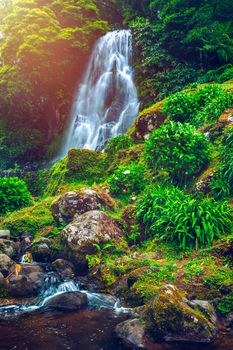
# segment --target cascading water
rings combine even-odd
[[[65,143],[62,148],[62,156],[64,156],[70,148],[102,149],[109,138],[126,132],[132,124],[138,114],[139,106],[136,88],[133,79],[133,72],[131,67],[132,49],[132,35],[130,30],[120,30],[107,33],[106,35],[99,39],[93,52],[85,75],[79,89],[72,108],[70,123],[66,137]]]

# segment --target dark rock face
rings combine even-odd
[[[52,297],[48,300],[47,300],[43,306],[49,308],[65,310],[70,311],[76,310],[86,306],[88,303],[87,295],[81,292],[68,292],[60,294],[59,294]]]
[[[0,239],[0,254],[5,254],[9,257],[11,258],[15,258],[18,257],[20,251],[20,247],[19,243],[17,243],[13,241],[6,239]]]
[[[4,254],[0,254],[0,271],[4,277],[6,277],[10,275],[15,269],[16,264],[15,263],[11,258]]]
[[[207,301],[197,301],[190,302],[186,299],[181,291],[173,285],[166,285],[160,292],[151,306],[151,316],[152,314],[151,327],[152,331],[155,337],[161,338],[166,341],[173,342],[173,341],[188,342],[207,343],[211,342],[216,333],[216,316],[213,308]]]
[[[39,242],[35,244],[31,249],[32,256],[34,261],[41,262],[50,262],[52,258],[52,251],[48,243],[41,243]]]
[[[9,294],[14,297],[23,297],[36,296],[41,290],[44,286],[44,279],[45,275],[43,269],[38,265],[28,265],[24,265],[20,265],[19,264],[20,268],[17,273],[12,274],[9,278],[7,288]]]
[[[63,280],[70,280],[74,278],[75,274],[75,269],[72,263],[68,261],[61,259],[56,259],[52,264],[52,265],[58,274],[61,278]]]
[[[62,222],[71,222],[76,214],[82,214],[89,211],[93,210],[97,210],[103,207],[109,209],[111,209],[114,204],[114,202],[110,196],[105,192],[99,193],[93,189],[83,188],[76,192],[70,192],[66,193],[60,197],[52,204],[51,208],[52,214],[57,222],[61,223]]]
[[[61,233],[62,238],[67,247],[69,248],[78,264],[86,264],[86,255],[95,253],[96,251],[94,244],[102,245],[108,242],[112,239],[115,239],[122,236],[122,232],[114,220],[111,219],[106,213],[99,211],[90,211],[82,215],[78,215],[74,218],[73,222],[66,226]]]
[[[145,348],[145,328],[142,324],[139,319],[134,319],[130,320],[127,320],[121,323],[116,327],[115,332],[118,338],[120,338],[126,346],[129,346],[139,348]]]

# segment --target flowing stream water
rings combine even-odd
[[[64,156],[70,148],[84,148],[93,150],[102,149],[109,138],[126,132],[133,123],[139,111],[139,103],[137,95],[137,91],[133,79],[133,71],[131,66],[132,54],[132,35],[130,30],[119,30],[108,33],[99,39],[92,53],[86,72],[79,88],[73,104],[69,125],[64,144],[62,146],[61,156]]]

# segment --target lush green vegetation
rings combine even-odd
[[[2,177],[4,178],[0,178],[0,214],[3,214],[14,211],[29,204],[31,199],[30,196],[31,196],[29,191],[28,190],[25,182],[16,177],[12,177],[6,178]]]
[[[233,107],[233,95],[220,86],[211,84],[199,89],[195,92],[187,91],[182,91],[170,96],[167,100],[163,110],[165,114],[170,116],[172,120],[181,122],[185,122],[190,123],[197,127],[217,122],[222,112],[228,108]]]
[[[148,162],[148,164],[155,174],[161,171],[168,173],[174,183],[182,185],[186,184],[208,164],[209,156],[209,143],[205,135],[196,132],[195,128],[188,124],[184,124],[173,122],[168,122],[153,132],[151,137],[146,141],[145,148],[145,156]]]
[[[138,219],[142,221],[146,228],[147,232],[168,240],[179,242],[181,248],[184,249],[191,245],[195,246],[197,250],[199,246],[212,243],[214,239],[219,239],[222,233],[226,233],[231,231],[232,225],[231,221],[232,215],[232,210],[224,203],[219,203],[211,199],[207,199],[194,198],[192,195],[186,194],[177,188],[156,186],[148,189],[148,191],[138,203],[137,215]]]

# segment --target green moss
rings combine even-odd
[[[43,228],[47,226],[51,226],[55,225],[55,222],[50,211],[50,206],[52,201],[51,197],[47,199],[38,203],[31,207],[26,208],[15,212],[9,215],[2,221],[0,225],[2,229],[7,229],[11,231],[12,235],[17,236],[21,234],[26,232],[35,235]]]

